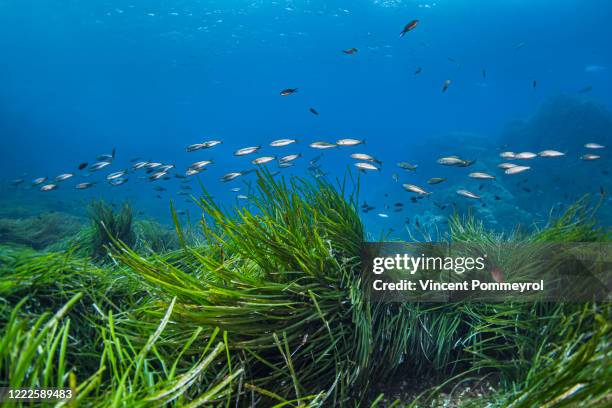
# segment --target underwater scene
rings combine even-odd
[[[612,405],[611,297],[612,149],[612,3],[606,0],[434,0],[47,0],[0,0],[0,303],[0,406],[149,407],[600,407]],[[590,270],[602,290],[574,300],[510,297],[489,301],[385,300],[373,292],[368,261],[373,243],[460,244],[490,255],[486,280],[499,284],[537,278],[533,265],[562,274],[568,287],[585,281],[583,268]],[[548,245],[561,245],[565,256],[581,245],[595,261],[563,262]]]

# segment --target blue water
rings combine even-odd
[[[175,165],[181,173],[192,162],[212,158],[215,163],[198,177],[218,200],[230,206],[236,202],[230,188],[243,185],[241,181],[224,184],[218,178],[227,172],[247,169],[255,156],[233,157],[235,149],[253,145],[265,146],[257,155],[303,153],[296,166],[282,173],[305,175],[309,160],[320,153],[306,146],[312,141],[348,138],[366,139],[366,146],[327,150],[319,163],[330,181],[343,174],[355,162],[347,156],[355,151],[371,154],[384,162],[382,171],[361,177],[361,198],[377,207],[363,217],[374,232],[384,227],[402,228],[406,217],[435,217],[439,211],[431,204],[436,197],[450,206],[447,193],[463,186],[484,195],[485,206],[454,197],[462,212],[475,205],[499,225],[512,224],[511,208],[542,216],[553,205],[610,187],[608,148],[597,152],[603,158],[590,164],[577,158],[586,152],[569,146],[567,141],[612,143],[607,110],[612,108],[611,4],[608,0],[424,1],[156,1],[4,0],[0,2],[0,136],[2,196],[32,202],[52,197],[70,211],[95,196],[117,201],[128,199],[146,213],[167,221],[169,199],[195,212],[195,208],[176,195],[179,179],[151,183],[132,173],[127,184],[115,188],[104,183],[104,175],[130,166],[129,160],[136,157]],[[534,116],[542,104],[561,94],[603,108],[601,127],[588,130],[597,140],[584,139],[571,112],[549,122],[573,121],[572,134],[564,135],[556,145],[540,147],[537,132],[527,140],[515,140],[527,150],[547,148],[568,152],[566,157],[534,167],[528,177],[554,173],[556,178],[529,184],[532,193],[519,189],[499,175],[495,183],[506,183],[511,195],[497,201],[480,182],[467,179],[469,169],[441,168],[434,160],[445,155],[467,155],[479,163],[499,161],[502,135],[509,122]],[[110,169],[85,178],[75,167],[115,148],[118,153]],[[63,183],[57,191],[43,193],[28,187],[32,178],[75,172],[77,177]],[[431,197],[412,205],[401,183],[422,185],[435,192]],[[186,153],[186,145],[219,138],[225,143],[210,150]],[[301,143],[280,149],[266,147],[273,139],[296,137]],[[102,181],[90,190],[74,191],[74,183],[91,180]],[[414,174],[395,167],[399,160],[420,165]],[[438,176],[449,177],[448,183],[428,187],[426,179]],[[413,18],[421,23],[400,39],[399,32]],[[295,95],[281,97],[278,93],[284,88],[299,88]],[[394,201],[405,202],[405,212],[392,213]],[[9,180],[23,177],[27,181],[16,188],[8,186]],[[349,56],[340,51],[354,46],[359,53]],[[447,92],[440,92],[446,79],[453,81]],[[154,192],[153,185],[163,185],[168,192]],[[507,209],[495,212],[500,200]],[[401,184],[392,179],[393,172],[400,176]],[[540,123],[544,133],[549,123]],[[312,106],[320,115],[309,113]]]

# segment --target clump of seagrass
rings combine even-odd
[[[113,246],[113,242],[120,241],[129,247],[133,247],[136,239],[132,228],[133,220],[132,208],[128,203],[124,203],[118,211],[115,211],[112,206],[102,200],[91,202],[89,208],[89,212],[92,223],[92,229],[90,245],[91,255],[94,259],[103,259],[107,254],[108,249]]]
[[[0,218],[0,243],[25,245],[35,249],[44,249],[49,246],[59,242],[67,236],[75,234],[80,229],[80,223],[78,218],[70,215],[54,212],[47,212],[37,216],[17,219]]]
[[[210,333],[219,328],[227,333],[229,349],[229,372],[243,366],[246,370],[235,398],[244,404],[259,402],[264,405],[297,399],[314,404],[334,406],[355,402],[367,387],[355,387],[368,381],[372,347],[369,306],[360,289],[360,253],[365,233],[356,209],[356,196],[343,185],[338,189],[323,181],[307,182],[298,178],[276,181],[267,173],[260,173],[254,193],[246,206],[227,212],[206,195],[198,201],[203,211],[202,226],[204,244],[197,247],[185,246],[180,224],[176,224],[182,246],[181,256],[174,254],[172,260],[160,258],[145,259],[123,245],[113,256],[148,281],[158,300],[150,305],[159,315],[172,298],[176,297],[173,319],[165,345],[172,348],[185,341],[189,333],[199,327]],[[124,329],[133,332],[145,326],[146,316],[142,316],[135,325],[125,322]]]

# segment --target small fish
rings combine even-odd
[[[537,85],[537,81],[535,80],[534,79],[532,85],[533,89],[536,89]]]
[[[253,147],[248,147],[242,148],[234,152],[234,155],[237,156],[241,156],[251,154],[257,151],[262,147],[260,146],[251,146]]]
[[[309,164],[312,165],[316,164],[323,156],[322,154],[319,155],[309,161]]]
[[[358,49],[356,48],[349,48],[341,51],[344,53],[350,55],[356,54],[358,51]]]
[[[280,92],[280,96],[288,96],[297,92],[299,90],[296,88],[289,88],[285,89]]]
[[[157,170],[160,171],[167,171],[175,167],[174,165],[170,164],[166,165],[159,166]]]
[[[67,180],[73,177],[75,175],[72,173],[63,173],[65,174],[61,174],[56,177],[55,176],[55,181],[60,182]]]
[[[135,163],[132,167],[133,170],[137,170],[143,168],[149,164],[149,163],[145,161],[143,161]]]
[[[264,156],[255,159],[251,161],[252,164],[259,165],[267,163],[272,161],[276,159],[276,157],[272,156]]]
[[[16,179],[11,181],[11,185],[13,186],[17,186],[21,184],[25,181],[24,179],[20,178],[21,179]]]
[[[531,189],[527,187],[523,187],[523,189],[522,187],[523,191],[530,193],[532,191]]]
[[[441,183],[447,180],[445,179],[447,178],[433,177],[435,178],[430,178],[427,182],[428,184],[433,185]]]
[[[85,169],[88,165],[88,163],[86,162],[84,162],[80,164],[79,163],[78,170],[82,170]]]
[[[544,150],[540,152],[539,151],[538,156],[545,158],[560,157],[565,155],[566,154],[555,150]]]
[[[418,68],[414,71],[414,75],[417,75],[421,73],[422,71],[422,67],[416,67]]]
[[[121,170],[123,171],[114,172],[107,175],[106,179],[108,180],[112,180],[120,178],[127,174],[127,170]]]
[[[341,139],[336,142],[336,145],[339,146],[354,146],[358,145],[365,144],[365,140],[349,139],[351,138],[347,139]]]
[[[505,174],[510,175],[518,174],[526,171],[530,170],[531,167],[525,166],[515,166],[505,170]]]
[[[452,81],[449,79],[447,79],[446,81],[445,79],[442,90],[443,93],[446,92],[450,85]]]
[[[159,171],[161,172],[156,172],[151,175],[148,179],[150,180],[148,181],[155,181],[160,179],[167,175],[167,172],[163,171]]]
[[[482,185],[481,183],[478,188],[479,191],[481,191],[484,187],[483,183]]]
[[[486,79],[487,77],[487,73],[485,69],[482,69],[482,73],[483,79]]]
[[[585,148],[590,149],[603,149],[606,147],[602,145],[597,143],[592,143],[592,142],[584,145]]]
[[[506,159],[514,159],[516,155],[516,153],[510,151],[507,151],[500,153],[500,157]]]
[[[400,32],[400,37],[403,37],[404,35],[417,27],[419,23],[419,20],[416,19],[409,22],[409,23],[405,25],[404,29]]]
[[[461,196],[472,199],[480,199],[482,198],[474,193],[473,193],[468,190],[463,189],[457,190],[456,193]]]
[[[504,281],[504,276],[503,272],[500,268],[496,267],[495,267],[491,269],[491,277],[498,283],[503,283]]]
[[[414,165],[410,163],[406,162],[400,162],[396,165],[400,168],[405,169],[403,170],[415,171],[418,167],[418,165]]]
[[[113,186],[119,186],[124,184],[129,180],[126,178],[121,178],[117,179],[114,179],[109,181],[109,185],[110,184]]]
[[[213,163],[212,160],[205,160],[203,161],[199,161],[194,163],[189,166],[189,169],[200,170],[198,169],[203,169],[207,166]]]
[[[280,164],[288,164],[293,161],[301,157],[303,155],[299,154],[292,154],[280,158],[279,161]]]
[[[236,187],[229,190],[232,192],[238,192],[242,189],[240,187]]]
[[[199,143],[195,143],[197,144],[192,144],[186,147],[186,152],[193,152],[204,148],[203,144]]]
[[[237,195],[236,198],[239,199],[245,200],[249,198],[245,195]]]
[[[218,145],[224,143],[220,140],[208,140],[210,141],[206,141],[201,144],[202,148],[205,149],[211,148]]]
[[[431,193],[416,185],[410,184],[403,184],[402,187],[407,191],[422,195],[427,195],[431,194]]]
[[[376,215],[380,216],[378,217],[385,218],[389,218],[389,215],[384,213],[380,213]]]
[[[479,179],[495,179],[495,176],[491,175],[487,173],[481,172],[473,172],[468,174],[469,177]]]
[[[354,165],[360,170],[374,170],[379,171],[380,169],[370,163],[366,162],[359,162]]]
[[[95,163],[88,169],[91,171],[96,171],[100,170],[105,167],[106,167],[112,163],[107,161],[102,161],[100,162]]]
[[[79,190],[87,189],[92,187],[95,184],[91,182],[82,182],[84,183],[80,183],[76,184],[75,188]]]
[[[532,152],[522,152],[517,154],[516,154],[514,158],[518,160],[529,160],[534,158],[538,155]]]
[[[273,147],[283,147],[294,143],[297,141],[294,139],[279,139],[270,143],[270,146]]]
[[[437,163],[442,165],[451,166],[456,166],[460,165],[465,164],[465,161],[456,156],[450,156],[448,157],[443,157],[437,160]]]
[[[525,43],[523,42],[519,43],[516,47],[515,45],[515,51],[517,51],[524,47]]]
[[[154,169],[162,165],[162,163],[156,162],[149,162],[144,166],[149,169]]]
[[[501,200],[501,197],[497,195],[494,195],[494,199],[498,201]]]
[[[497,167],[501,169],[507,170],[508,169],[514,167],[518,166],[517,165],[513,163],[499,163]]]
[[[58,187],[58,185],[56,184],[46,184],[41,187],[40,190],[41,191],[45,192],[46,191],[56,190]]]
[[[400,202],[396,202],[395,204],[394,202],[394,206],[399,207],[403,207],[404,204]]]
[[[382,162],[370,155],[362,153],[354,153],[350,155],[351,158],[362,161],[366,161],[376,163],[382,166]]]
[[[601,185],[599,191],[601,198],[604,198],[606,194],[604,189]]]
[[[399,182],[400,180],[400,178],[398,174],[397,173],[393,173],[392,175],[392,179],[396,182]]]
[[[41,178],[37,178],[32,181],[32,186],[36,186],[39,185],[43,183],[47,180],[47,177],[39,177]]]
[[[596,160],[601,158],[601,156],[593,154],[586,154],[582,156],[581,155],[580,159],[586,161],[591,161]]]
[[[226,182],[234,180],[243,175],[243,173],[238,171],[236,171],[234,172],[225,174],[221,179],[222,182],[226,183]]]
[[[314,115],[318,116],[319,114],[317,110],[311,107],[310,109],[309,107],[309,111]]]
[[[310,144],[311,149],[312,148],[319,149],[327,149],[336,147],[336,145],[331,143],[321,141],[317,141]]]
[[[592,91],[593,87],[591,86],[587,86],[583,88],[579,90],[578,89],[578,93],[582,94],[587,93],[591,91]]]

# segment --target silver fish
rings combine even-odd
[[[410,184],[403,184],[402,187],[407,191],[422,195],[427,195],[431,194],[431,193],[416,185]]]
[[[450,156],[448,157],[443,157],[437,160],[437,163],[442,165],[453,166],[457,166],[466,164],[465,160],[463,160],[456,156]]]
[[[167,175],[168,173],[164,171],[159,171],[161,172],[156,172],[151,175],[148,179],[151,181],[155,181],[160,179]]]
[[[144,166],[149,169],[156,168],[162,165],[162,163],[156,162],[149,162]]]
[[[517,165],[513,163],[500,163],[497,167],[501,169],[507,170],[508,169],[514,167],[518,166]]]
[[[109,183],[113,186],[119,186],[124,184],[129,180],[126,178],[117,178],[119,179],[114,179],[109,181]]]
[[[71,173],[63,173],[65,174],[61,174],[56,177],[55,176],[55,181],[60,182],[64,181],[73,177],[75,175]]]
[[[348,139],[341,139],[336,142],[337,147],[338,146],[346,146],[350,147],[351,146],[355,146],[363,144],[365,144],[365,140],[361,140],[346,138]]]
[[[380,213],[376,215],[380,216],[378,217],[385,218],[389,218],[389,215],[384,213]]]
[[[461,190],[457,190],[456,192],[458,195],[472,199],[481,199],[481,197],[469,191],[464,189],[459,189]]]
[[[282,168],[286,168],[294,166],[294,163],[290,162],[285,162],[287,163],[279,163],[279,167]]]
[[[289,145],[294,143],[297,141],[294,139],[277,139],[279,140],[272,141],[270,144],[271,147],[281,147]]]
[[[592,143],[592,142],[584,145],[585,148],[590,149],[602,149],[606,147],[602,145],[597,143]]]
[[[506,159],[514,159],[516,155],[516,153],[510,151],[507,151],[500,153],[500,157]]]
[[[220,181],[225,182],[231,181],[243,175],[243,173],[241,172],[230,172],[221,177]]]
[[[335,144],[330,143],[321,141],[317,141],[310,144],[311,149],[312,148],[319,149],[327,149],[337,147]]]
[[[58,188],[58,185],[56,184],[45,184],[47,185],[43,185],[40,189],[40,191],[49,191],[54,190]]]
[[[252,164],[259,165],[267,163],[272,161],[276,159],[276,157],[272,156],[264,156],[255,159],[251,161]]]
[[[418,165],[414,165],[407,162],[399,162],[398,164],[397,162],[397,166],[405,170],[415,171],[418,167]]]
[[[515,166],[505,170],[505,174],[510,175],[518,174],[524,172],[528,170],[530,170],[531,167],[527,166]]]
[[[234,152],[234,155],[237,156],[241,156],[251,154],[257,151],[262,147],[260,146],[251,146],[253,147],[248,147],[242,148]]]
[[[280,158],[279,161],[279,163],[284,164],[286,164],[297,159],[301,157],[301,154],[292,154]]]
[[[354,153],[350,155],[351,158],[362,161],[366,161],[376,163],[382,166],[382,162],[370,155],[362,153]]]
[[[202,169],[211,164],[212,164],[212,160],[205,160],[203,161],[199,161],[194,163],[189,166],[189,169]]]
[[[135,163],[132,167],[133,170],[137,170],[143,168],[148,165],[148,162],[144,161],[140,161],[142,162]]]
[[[237,195],[236,198],[239,199],[243,199],[245,200],[249,198],[245,195]]]
[[[566,154],[555,150],[544,150],[538,153],[538,156],[546,158],[559,157],[563,156]]]
[[[583,160],[587,161],[591,161],[596,160],[601,158],[601,156],[593,154],[586,154],[580,157]]]
[[[37,178],[32,181],[32,186],[35,186],[44,183],[47,179],[47,177],[39,177],[41,178]]]
[[[93,186],[95,184],[91,182],[84,182],[76,185],[75,188],[80,190],[87,189]]]
[[[242,189],[240,187],[236,187],[229,190],[232,192],[238,192]]]
[[[202,168],[196,169],[190,168],[186,171],[185,175],[188,176],[192,176],[197,174],[205,170],[206,170],[206,168]]]
[[[187,145],[186,152],[193,152],[204,148],[204,145],[200,143],[195,143],[197,144],[192,144],[188,146]]]
[[[379,171],[380,169],[370,163],[364,162],[359,162],[354,165],[360,170],[374,170]]]
[[[106,161],[103,161],[95,163],[88,169],[91,171],[96,171],[108,166],[109,164],[110,166],[111,162]]]
[[[121,170],[123,171],[114,172],[107,175],[106,179],[108,180],[112,180],[120,178],[127,174],[127,170]]]
[[[165,165],[159,166],[158,170],[161,171],[167,171],[175,167],[175,165],[171,164],[167,164],[169,165]]]
[[[520,160],[529,160],[534,158],[538,155],[532,152],[522,152],[517,154],[516,154],[514,158]]]
[[[211,148],[220,144],[222,144],[222,141],[218,140],[209,140],[211,141],[206,141],[201,144],[203,149],[206,149]]]
[[[473,172],[468,174],[469,177],[479,179],[495,179],[495,176],[491,175],[487,173],[481,172]]]

